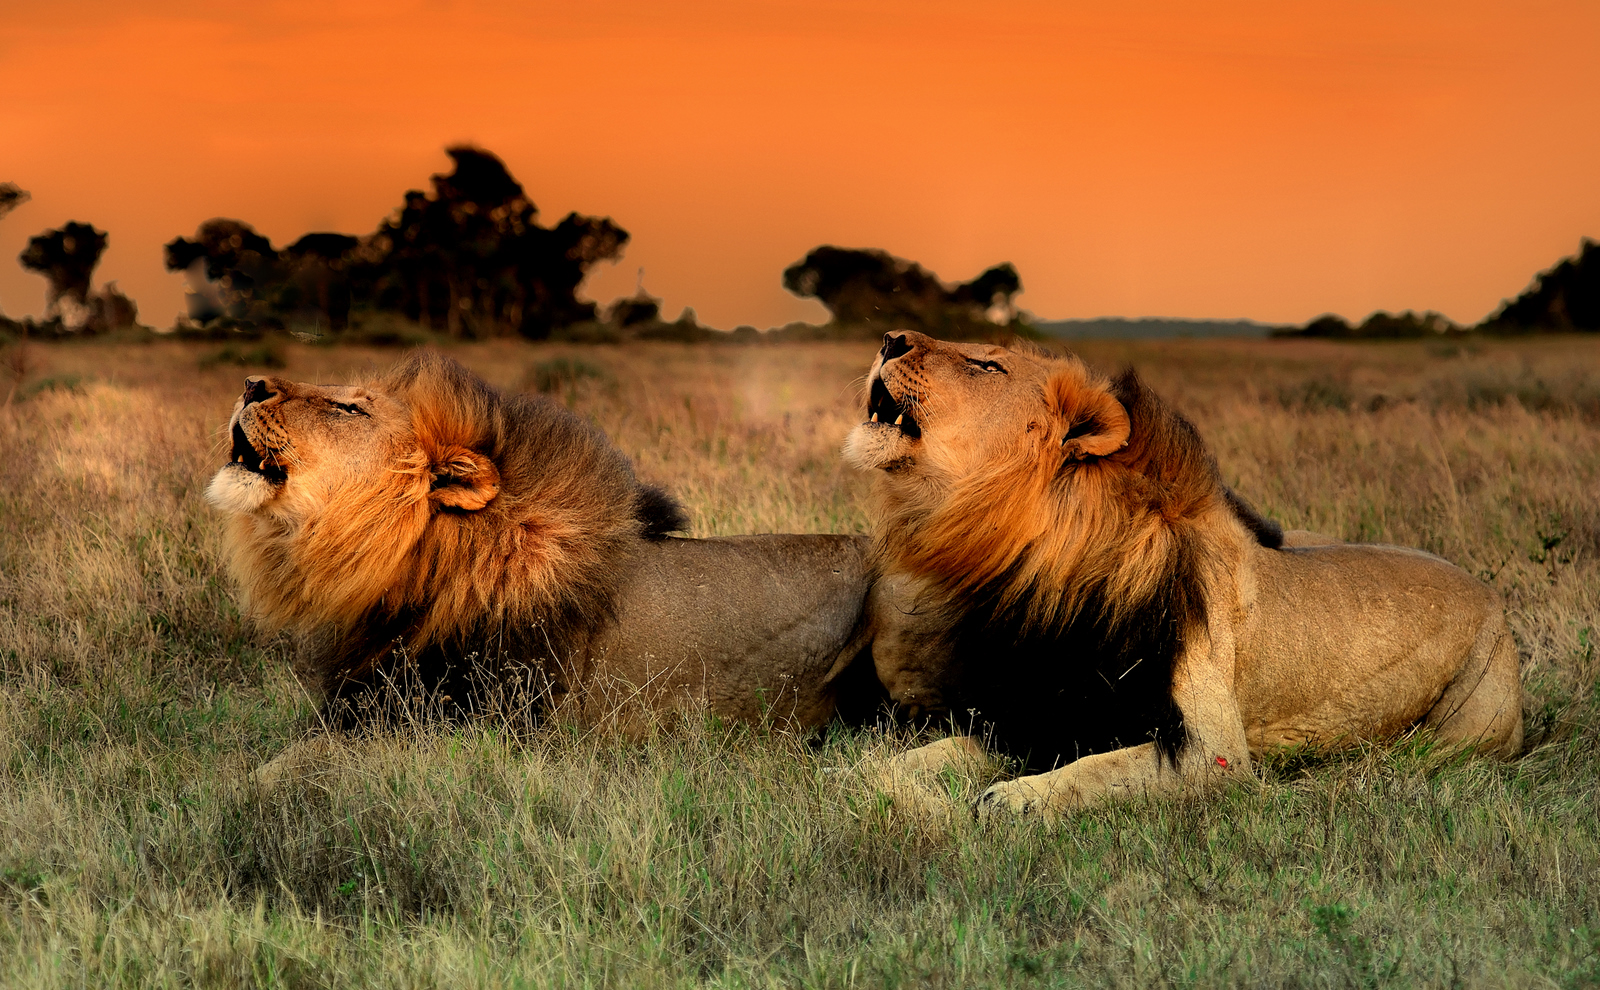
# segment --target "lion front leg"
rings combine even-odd
[[[1179,769],[1164,765],[1155,743],[1145,744],[1081,758],[1057,770],[994,784],[978,799],[976,810],[981,817],[1002,811],[1051,817],[1109,799],[1135,797],[1155,790],[1174,789],[1180,782]]]
[[[979,799],[975,808],[980,817],[1003,811],[1019,814],[1040,814],[1046,819],[1106,801],[1175,793],[1191,787],[1210,787],[1234,775],[1250,775],[1251,765],[1247,751],[1236,749],[1234,759],[1214,753],[1200,740],[1191,740],[1175,762],[1160,754],[1154,742],[1085,757],[1057,770],[998,783],[989,788]]]
[[[1250,775],[1251,761],[1237,699],[1232,689],[1234,637],[1225,619],[1214,617],[1205,631],[1193,636],[1174,672],[1172,695],[1184,719],[1185,737],[1174,760],[1164,756],[1153,742],[1084,757],[1056,770],[996,784],[979,797],[976,810],[981,816],[1003,810],[1051,817],[1100,802],[1156,794],[1173,794],[1187,787],[1207,787],[1235,775]]]

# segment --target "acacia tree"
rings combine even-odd
[[[1009,262],[992,267],[970,282],[948,286],[918,264],[876,249],[851,249],[822,245],[783,272],[784,287],[799,296],[817,298],[830,310],[834,322],[888,328],[907,327],[946,336],[992,324],[991,313],[998,310],[1002,321],[1008,324],[1015,315],[1012,299],[1022,289],[1019,275]]]
[[[107,245],[109,235],[85,223],[70,221],[61,228],[47,231],[30,239],[19,260],[23,267],[44,276],[48,283],[45,320],[59,320],[70,329],[81,328],[90,316],[89,297],[92,275]]]
[[[223,317],[254,325],[281,326],[286,319],[323,320],[333,330],[343,329],[354,306],[397,312],[460,337],[480,337],[517,332],[532,337],[546,337],[553,328],[595,318],[594,304],[577,301],[576,290],[594,263],[619,258],[629,234],[609,219],[570,214],[552,229],[538,225],[538,210],[498,158],[482,149],[460,146],[447,149],[455,168],[432,177],[432,193],[408,190],[400,207],[367,238],[333,233],[309,233],[280,251],[243,221],[218,218],[203,223],[192,240],[180,237],[166,245],[166,268],[186,273],[191,318],[202,321]]]
[[[0,183],[0,220],[15,209],[28,201],[31,197],[29,193],[11,182]]]

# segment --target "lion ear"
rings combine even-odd
[[[463,511],[475,511],[481,509],[496,497],[500,488],[500,474],[492,461],[481,453],[459,446],[448,446],[437,452],[430,460],[431,480],[429,498],[442,506]]]
[[[1049,383],[1061,418],[1058,422],[1061,454],[1068,459],[1082,459],[1107,456],[1124,448],[1129,440],[1131,425],[1126,408],[1102,385],[1074,375],[1060,374]]]

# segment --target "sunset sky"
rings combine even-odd
[[[883,248],[960,281],[1001,260],[1016,264],[1027,290],[1018,303],[1040,317],[1183,316],[1301,322],[1327,310],[1358,318],[1375,309],[1431,309],[1473,323],[1600,227],[1600,2],[1545,3],[1035,2],[630,2],[485,4],[431,0],[212,3],[0,0],[0,181],[16,181],[34,199],[0,222],[0,310],[13,317],[42,310],[44,281],[14,263],[29,236],[73,218],[111,233],[96,282],[114,279],[139,302],[142,322],[166,327],[182,307],[182,278],[163,271],[160,245],[215,215],[245,219],[280,246],[313,229],[365,234],[430,174],[447,168],[444,145],[469,141],[500,154],[550,224],[570,210],[611,216],[634,235],[623,260],[594,274],[582,291],[602,303],[633,290],[638,268],[670,319],[686,304],[716,327],[823,318],[823,308],[783,291],[780,271],[819,244]]]

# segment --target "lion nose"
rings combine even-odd
[[[887,333],[884,338],[884,342],[880,351],[881,359],[885,363],[911,351],[912,347],[905,334]]]
[[[258,376],[252,376],[246,379],[246,385],[242,396],[243,402],[246,406],[264,401],[275,394],[269,387],[265,378]]]

